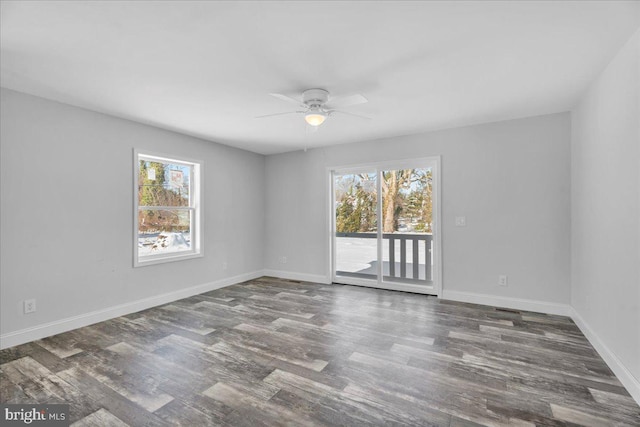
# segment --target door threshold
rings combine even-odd
[[[340,285],[355,286],[379,289],[393,291],[426,295],[440,297],[432,287],[426,287],[422,285],[409,284],[405,283],[396,283],[392,284],[388,283],[364,283],[356,281],[346,280],[348,281],[337,281],[340,279],[333,279],[332,284]]]

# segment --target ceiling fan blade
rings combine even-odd
[[[336,113],[349,115],[357,117],[363,119],[368,120],[372,120],[372,118],[370,117],[365,116],[353,113],[340,110],[329,110],[328,112],[329,114],[333,114]]]
[[[328,101],[327,107],[331,109],[339,108],[343,108],[349,106],[363,104],[368,102],[367,98],[360,94],[355,94],[353,95],[333,98]]]
[[[290,97],[289,96],[277,93],[271,93],[268,95],[270,95],[281,100],[295,104],[299,106],[304,106],[304,103],[300,100]]]
[[[265,118],[270,117],[283,115],[294,114],[304,113],[304,111],[292,111],[288,112],[284,112],[271,114],[265,115],[257,116],[254,118]]]

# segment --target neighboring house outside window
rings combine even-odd
[[[202,256],[201,233],[200,221],[201,215],[201,162],[136,151],[134,157],[134,266],[141,266]]]

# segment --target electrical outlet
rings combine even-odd
[[[508,285],[508,279],[507,275],[499,275],[498,278],[498,285],[503,287],[507,287]]]
[[[286,264],[287,262],[287,258],[286,256],[282,256],[280,259],[280,261],[282,264]]]
[[[222,268],[223,270],[227,270],[228,266],[227,262],[225,260],[222,264]]]
[[[36,311],[36,300],[34,299],[24,300],[24,314],[32,313]]]
[[[466,217],[464,216],[457,216],[455,219],[455,225],[459,227],[463,227],[466,226]]]

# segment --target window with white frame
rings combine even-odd
[[[201,200],[200,184],[201,162],[176,158],[172,158],[135,151],[135,155],[134,228],[134,266],[141,266],[202,256],[200,219],[201,215]]]

